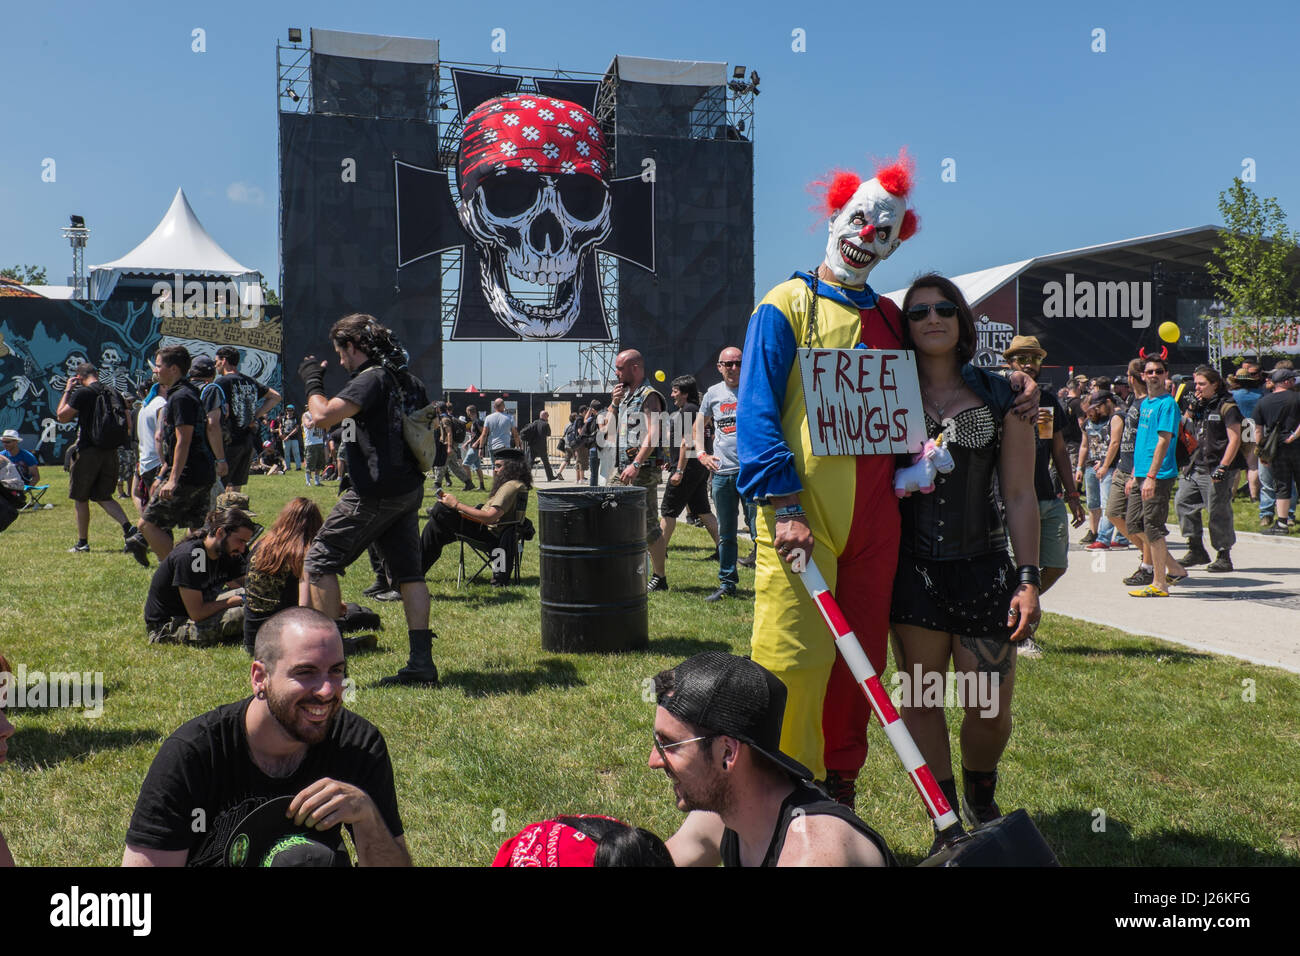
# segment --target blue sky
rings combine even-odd
[[[120,257],[147,235],[182,185],[207,229],[238,261],[278,277],[275,45],[290,25],[439,38],[445,59],[600,72],[615,53],[743,64],[762,74],[756,121],[755,230],[756,294],[821,258],[825,235],[804,185],[834,165],[870,171],[870,157],[889,157],[905,144],[917,160],[920,233],[871,275],[874,288],[890,291],[925,269],[957,274],[1053,251],[1219,221],[1217,195],[1253,158],[1257,189],[1300,218],[1300,131],[1293,102],[1300,68],[1293,50],[1300,14],[1288,3],[924,3],[850,8],[762,0],[746,4],[713,2],[427,4],[322,0],[311,3],[61,3],[7,4],[0,41],[0,264],[36,263],[60,284],[70,270],[70,251],[58,231],[73,211],[85,216],[92,230],[88,264]],[[541,346],[485,346],[488,385],[534,388]],[[478,345],[449,348],[445,382],[455,388],[477,379]],[[573,347],[550,347],[557,382],[577,373]],[[191,30],[206,30],[206,53],[191,51]],[[506,53],[490,51],[494,28],[506,30]],[[41,182],[42,160],[56,159],[56,182]],[[956,182],[940,181],[943,159],[956,160]],[[794,29],[806,31],[806,53],[791,50]],[[1105,30],[1105,53],[1092,51],[1094,29]]]

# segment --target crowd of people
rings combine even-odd
[[[1035,337],[1015,336],[999,369],[975,366],[976,319],[958,286],[934,272],[914,280],[899,306],[871,290],[866,276],[916,231],[909,166],[899,161],[866,180],[841,172],[822,184],[830,234],[822,264],[773,288],[753,312],[743,345],[721,350],[714,384],[678,375],[665,396],[650,383],[640,351],[619,352],[611,397],[573,411],[561,434],[565,461],[551,471],[549,413],[520,429],[499,397],[485,418],[430,401],[396,337],[370,315],[352,314],[332,324],[328,339],[349,380],[333,397],[324,390],[328,362],[308,355],[298,368],[306,407],[269,418],[281,395],[239,372],[237,349],[220,349],[215,361],[169,345],[156,353],[156,382],[133,417],[117,407],[87,364],[69,381],[57,417],[82,425],[69,493],[77,506],[78,551],[86,551],[92,500],[122,527],[126,548],[143,566],[158,558],[143,608],[151,642],[242,642],[250,655],[250,696],[190,720],[163,743],[140,789],[122,860],[127,865],[334,865],[350,861],[338,828],[348,826],[359,865],[410,864],[391,761],[382,731],[342,706],[346,655],[373,646],[373,636],[343,636],[379,624],[372,611],[342,602],[338,576],[366,554],[377,577],[368,594],[403,604],[408,661],[378,685],[437,686],[427,573],[451,543],[464,540],[489,548],[522,531],[536,458],[553,481],[573,462],[576,480],[645,488],[648,592],[668,592],[668,548],[679,516],[688,510],[715,540],[719,586],[707,602],[739,599],[739,515],[755,540],[751,658],[709,651],[657,675],[648,767],[665,773],[684,823],[666,840],[614,818],[571,813],[529,825],[501,846],[497,865],[896,865],[885,839],[856,814],[857,779],[866,761],[869,706],[798,575],[815,563],[875,671],[883,674],[890,646],[899,673],[956,675],[958,687],[991,686],[993,699],[962,697],[959,791],[942,699],[906,694],[898,710],[940,790],[971,829],[998,821],[999,764],[1010,742],[1017,657],[1036,654],[1041,595],[1067,573],[1070,522],[1092,550],[1140,549],[1132,596],[1162,598],[1193,566],[1232,571],[1232,503],[1242,478],[1271,535],[1289,534],[1300,462],[1300,401],[1290,363],[1279,361],[1266,378],[1252,361],[1228,379],[1206,365],[1181,382],[1161,354],[1135,357],[1121,378],[1075,376],[1057,393],[1040,384],[1047,351]],[[895,470],[921,456],[814,454],[796,349],[811,340],[826,348],[908,349],[915,357],[925,435],[952,459],[927,489],[895,491]],[[257,458],[303,470],[309,487],[327,477],[332,447],[341,487],[328,516],[308,497],[291,499],[264,534],[245,489]],[[403,414],[432,405],[434,504],[420,529],[427,470],[408,445]],[[131,419],[139,443],[130,490],[141,518],[134,526],[113,498]],[[1171,501],[1189,550],[1175,559],[1166,542]],[[39,479],[7,433],[5,458]],[[935,824],[933,852],[959,837]],[[475,507],[448,489],[475,490],[489,498]],[[0,762],[12,729],[0,710]],[[190,826],[196,808],[211,822],[201,831]]]

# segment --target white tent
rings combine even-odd
[[[92,300],[107,299],[123,276],[161,276],[169,279],[176,274],[184,276],[224,276],[236,282],[244,300],[246,287],[256,287],[260,293],[261,274],[237,262],[211,237],[197,218],[182,189],[178,189],[166,214],[147,238],[126,255],[112,262],[90,267],[90,290]]]

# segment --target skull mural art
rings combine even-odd
[[[459,153],[457,182],[460,222],[479,248],[481,290],[493,314],[506,328],[527,339],[558,339],[570,332],[581,311],[583,261],[593,248],[607,238],[611,229],[610,163],[602,131],[590,112],[577,104],[536,94],[518,93],[485,100],[466,117]],[[547,302],[529,301],[512,292],[512,278],[517,287],[528,283],[546,293]]]

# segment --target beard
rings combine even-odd
[[[685,805],[680,808],[683,812],[690,812],[694,810],[701,810],[725,814],[731,804],[731,793],[728,780],[720,773],[715,772],[708,779],[689,789],[679,778],[670,778],[677,785],[680,801]]]
[[[328,737],[338,717],[339,703],[337,699],[323,705],[332,708],[326,720],[322,722],[310,721],[299,708],[299,704],[310,702],[319,703],[310,697],[296,699],[278,693],[273,682],[269,681],[266,691],[266,699],[269,711],[289,736],[298,741],[310,745],[318,744]]]

